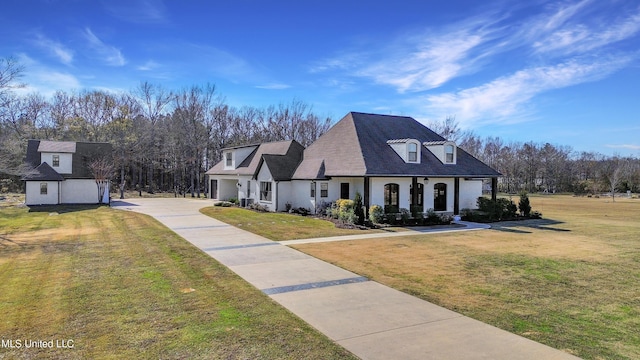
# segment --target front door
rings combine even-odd
[[[447,188],[446,184],[442,183],[438,183],[434,185],[434,211],[447,211]]]
[[[349,183],[341,183],[340,186],[340,198],[343,199],[349,199]]]
[[[217,199],[218,186],[217,180],[211,180],[210,193],[212,195],[210,195],[212,199]]]

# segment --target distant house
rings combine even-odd
[[[294,141],[257,144],[223,149],[223,160],[207,171],[210,183],[210,197],[216,199],[238,198],[244,203],[258,202],[272,211],[284,211],[286,205],[307,208],[313,212],[322,202],[330,202],[342,198],[353,199],[356,192],[361,192],[366,208],[377,203],[391,213],[403,208],[426,211],[431,208],[437,212],[459,213],[462,208],[476,208],[476,200],[483,192],[483,180],[490,179],[495,193],[496,180],[501,174],[410,117],[370,114],[350,112],[306,149]]]
[[[25,205],[78,204],[94,204],[102,202],[104,194],[100,193],[95,179],[89,166],[93,160],[111,157],[112,148],[110,144],[106,143],[74,142],[59,141],[29,140],[27,146],[27,152],[25,161],[36,170],[22,178],[25,183]],[[108,182],[105,187],[108,189]]]

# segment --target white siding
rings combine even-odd
[[[26,181],[25,202],[26,205],[45,205],[58,204],[59,197],[59,193],[58,182],[54,181]],[[40,183],[47,183],[47,195],[40,195]]]
[[[410,187],[412,182],[411,178],[390,177],[386,178],[370,178],[370,190],[371,192],[370,205],[378,205],[384,207],[384,185],[390,183],[394,183],[399,185],[399,208],[403,208],[410,209]],[[427,186],[425,186],[425,204],[429,204],[427,202]],[[431,204],[433,204],[433,200],[431,200]]]
[[[455,199],[454,178],[429,178],[428,182],[425,186],[424,190],[425,192],[425,209],[434,209],[434,185],[440,183],[446,184],[446,197],[447,201],[446,205],[446,212],[454,212],[454,197]]]
[[[473,180],[468,180],[460,179],[460,193],[459,206],[460,210],[467,208],[472,209],[477,209],[477,198],[482,195],[482,184],[483,184],[481,179]]]
[[[94,179],[67,179],[61,183],[61,192],[60,203],[71,204],[98,204],[102,199],[99,199],[98,188]]]
[[[72,174],[72,154],[68,153],[41,153],[41,162],[45,162],[49,165],[60,174]],[[53,167],[53,155],[59,155],[59,167]]]

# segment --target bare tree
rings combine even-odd
[[[603,163],[602,171],[602,175],[604,182],[608,185],[610,193],[611,193],[612,201],[615,202],[615,193],[617,188],[621,183],[625,176],[627,175],[630,168],[630,160],[616,155]]]
[[[104,202],[103,198],[108,187],[109,183],[114,171],[114,167],[112,162],[105,158],[101,158],[93,161],[89,163],[89,167],[94,177],[97,186],[98,194],[98,203]]]

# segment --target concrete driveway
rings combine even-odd
[[[150,198],[113,201],[112,206],[118,209],[139,212],[153,217],[218,261],[327,336],[362,359],[578,359],[571,355],[472,319],[377,283],[361,276],[312,257],[281,244],[223,223],[200,213],[199,208],[212,205],[211,201],[179,198]]]

